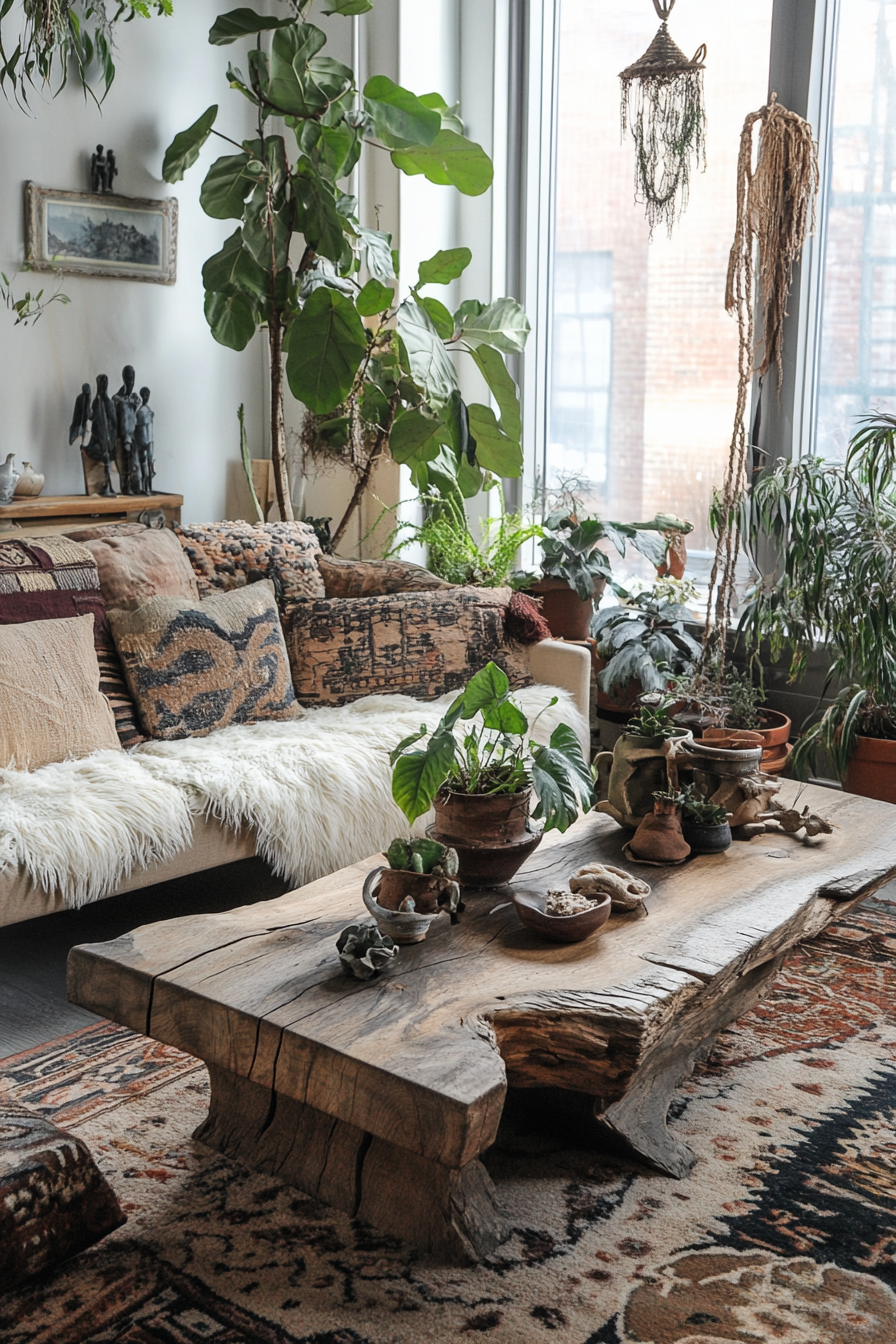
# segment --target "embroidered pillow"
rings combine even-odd
[[[111,705],[120,742],[127,749],[144,740],[137,725],[135,708],[128,693],[106,616],[106,611],[95,561],[89,550],[61,533],[31,538],[0,540],[0,625],[11,625],[51,618],[60,620],[90,613],[94,618],[93,635],[100,672],[100,689]]]
[[[450,590],[299,602],[289,607],[284,616],[285,635],[297,700],[307,706],[343,704],[371,694],[403,693],[426,701],[461,688],[474,673],[493,660],[505,669],[514,687],[532,684],[525,647],[505,635],[504,616],[510,597],[509,590],[454,587]]]
[[[81,759],[100,749],[121,750],[112,709],[99,689],[100,670],[94,645],[94,616],[88,614],[68,619],[49,619],[0,627],[0,768],[31,770],[72,757]]]
[[[47,1269],[90,1246],[126,1221],[114,1194],[83,1141],[7,1097],[0,1097],[0,1282],[6,1291],[38,1271]]]
[[[272,584],[263,580],[238,591],[216,594],[201,603],[166,597],[155,597],[133,613],[110,612],[113,634],[144,731],[150,738],[175,739],[204,736],[229,725],[292,719],[301,715],[295,698]]]
[[[316,563],[321,549],[317,536],[309,525],[299,522],[252,523],[237,521],[205,524],[173,525],[197,578],[200,595],[203,599],[214,591],[231,591],[263,578],[273,581],[280,604],[303,598],[324,597],[325,588]]]
[[[422,567],[399,559],[355,561],[321,554],[318,559],[318,567],[324,583],[326,598],[357,597],[416,591],[442,590],[450,588],[451,584]]]

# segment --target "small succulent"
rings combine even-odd
[[[341,931],[336,946],[344,974],[363,980],[373,979],[397,955],[398,947],[390,936],[381,934],[375,923],[352,924]]]
[[[723,806],[716,804],[687,788],[683,797],[683,808],[686,818],[697,825],[722,825],[729,821],[729,814]]]
[[[680,735],[683,730],[669,720],[671,711],[676,702],[670,695],[656,699],[655,703],[641,703],[638,713],[630,719],[626,726],[626,733],[649,738],[669,738]]]
[[[394,839],[384,855],[391,869],[454,879],[458,871],[458,856],[456,851],[434,840],[426,838],[412,840]]]

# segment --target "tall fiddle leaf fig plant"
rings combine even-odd
[[[465,301],[453,314],[435,294],[462,274],[472,259],[466,246],[439,252],[421,264],[414,281],[399,293],[399,259],[388,233],[361,225],[356,199],[343,189],[363,151],[388,152],[397,169],[475,197],[489,188],[494,170],[484,150],[465,136],[457,114],[438,93],[417,96],[385,76],[372,76],[359,90],[352,69],[323,54],[327,36],[307,19],[312,0],[285,0],[286,15],[265,15],[242,7],[217,18],[208,41],[222,47],[249,40],[244,65],[227,64],[227,83],[256,108],[256,133],[213,162],[201,187],[200,202],[210,217],[236,221],[235,230],[203,269],[206,317],[216,341],[241,351],[261,326],[268,330],[271,385],[271,449],[280,514],[293,517],[287,474],[284,420],[284,382],[312,416],[316,435],[351,462],[356,480],[351,502],[332,536],[337,547],[379,461],[388,455],[410,467],[415,486],[424,491],[470,498],[483,486],[486,472],[505,477],[521,474],[519,397],[503,356],[522,351],[530,326],[515,300]],[[173,140],[164,157],[163,176],[172,183],[181,179],[211,134],[219,135],[216,104]],[[498,408],[463,402],[458,385],[452,350],[468,351],[485,378]],[[372,0],[331,0],[326,13],[352,15],[372,9]]]

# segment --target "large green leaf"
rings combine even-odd
[[[468,407],[470,431],[476,441],[476,455],[479,465],[501,477],[519,477],[522,472],[523,457],[520,443],[509,438],[500,427],[491,408],[473,402]]]
[[[579,810],[578,797],[586,810],[593,806],[593,783],[576,735],[567,725],[561,724],[552,734],[549,747],[530,743],[532,783],[540,804],[533,816],[545,819],[545,830],[558,829],[564,833],[577,818]]]
[[[238,227],[225,242],[221,250],[206,261],[202,269],[202,280],[206,290],[227,295],[243,294],[259,298],[266,297],[269,285],[269,276],[243,245],[242,230]]]
[[[392,797],[411,823],[429,810],[439,789],[448,778],[454,765],[456,744],[452,733],[444,729],[432,734],[425,751],[411,752],[400,757],[393,766]]]
[[[422,296],[419,301],[429,316],[441,340],[449,340],[454,334],[455,329],[453,317],[447,308],[438,300],[429,296]]]
[[[328,179],[333,183],[351,173],[359,158],[361,147],[361,137],[355,130],[344,123],[336,127],[326,127],[315,121],[306,121],[301,123],[299,134],[299,143],[302,150]]]
[[[440,133],[441,120],[439,112],[429,108],[408,90],[396,84],[386,76],[378,75],[368,80],[364,88],[364,108],[373,119],[376,135],[387,148],[395,150],[411,147],[426,147],[436,141]]]
[[[482,373],[498,405],[500,413],[500,426],[509,439],[517,443],[521,442],[521,411],[516,385],[508,371],[501,355],[492,347],[481,345],[471,351],[472,357]]]
[[[391,246],[392,236],[388,233],[361,227],[358,230],[362,260],[373,277],[386,284],[396,279]]]
[[[460,276],[472,260],[472,252],[466,246],[438,251],[433,257],[420,263],[418,273],[418,284],[421,286],[434,283],[447,284]]]
[[[264,16],[249,8],[239,8],[220,16],[211,27],[208,37],[209,43],[215,45],[226,45],[260,32],[273,30],[294,24],[294,17],[278,18],[271,16]]]
[[[257,326],[254,308],[248,299],[242,294],[225,294],[208,291],[206,295],[204,308],[206,319],[215,340],[226,347],[239,351],[245,349],[255,333]]]
[[[462,692],[463,707],[461,716],[465,719],[471,719],[477,713],[497,706],[503,698],[509,694],[510,684],[507,675],[502,668],[493,662],[489,662],[472,677]]]
[[[530,324],[523,309],[515,299],[505,297],[494,301],[477,314],[470,310],[465,313],[460,310],[457,315],[463,330],[463,338],[472,349],[483,343],[509,353],[522,353],[530,330]]]
[[[436,405],[444,404],[456,387],[456,374],[448,354],[427,312],[413,299],[407,299],[400,307],[398,313],[398,329],[407,351],[410,372],[416,381],[423,387],[428,398]]]
[[[297,205],[296,226],[314,250],[338,265],[341,260],[345,241],[342,217],[339,212],[332,188],[306,156],[297,164],[293,178],[293,190]]]
[[[300,23],[281,28],[275,33],[272,43],[270,59],[270,77],[265,89],[266,96],[278,109],[293,116],[312,117],[320,116],[327,108],[329,99],[308,71],[308,63],[326,43],[325,34],[312,24]]]
[[[327,15],[337,14],[346,16],[359,15],[370,11],[373,7],[372,0],[331,0],[331,7],[322,11]]]
[[[220,157],[212,164],[200,189],[200,204],[207,215],[219,219],[241,219],[246,199],[255,187],[257,179],[245,171],[248,164],[252,161],[248,152]]]
[[[383,284],[373,277],[362,288],[355,301],[358,312],[362,316],[376,316],[388,310],[394,300],[394,288]]]
[[[354,77],[352,70],[341,62],[329,57],[314,57],[308,62],[307,69],[310,76],[325,95],[329,103],[335,103],[353,87]]]
[[[431,182],[438,185],[451,185],[466,195],[479,196],[491,186],[493,178],[493,165],[485,151],[477,144],[451,130],[443,129],[430,144],[425,142],[415,148],[397,149],[392,153],[393,163],[409,176],[422,174]]]
[[[402,412],[396,417],[389,439],[390,454],[395,461],[402,464],[407,464],[413,461],[428,461],[437,454],[439,447],[439,436],[442,426],[439,420],[416,409],[409,409]]]
[[[174,183],[183,179],[184,172],[196,162],[202,148],[210,134],[218,112],[218,105],[211,105],[190,127],[176,135],[165,153],[162,170],[163,179],[169,183]]]
[[[367,351],[367,334],[355,307],[349,298],[335,290],[322,287],[313,292],[291,326],[286,369],[287,377],[292,394],[315,414],[325,414],[335,409],[348,396],[361,361]]]

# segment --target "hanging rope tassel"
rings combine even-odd
[[[818,153],[809,123],[780,105],[774,93],[765,107],[747,116],[742,130],[738,163],[736,226],[726,281],[725,308],[737,317],[739,338],[738,358],[739,378],[734,427],[723,490],[716,495],[717,545],[712,569],[701,665],[704,672],[718,660],[720,676],[724,670],[725,638],[732,617],[746,493],[749,444],[746,420],[747,405],[756,359],[754,316],[757,282],[762,318],[762,357],[757,370],[762,377],[773,364],[777,368],[779,396],[783,370],[783,326],[792,283],[793,265],[800,255],[807,235],[814,232],[819,181]],[[753,165],[754,128],[760,125],[755,169]]]

